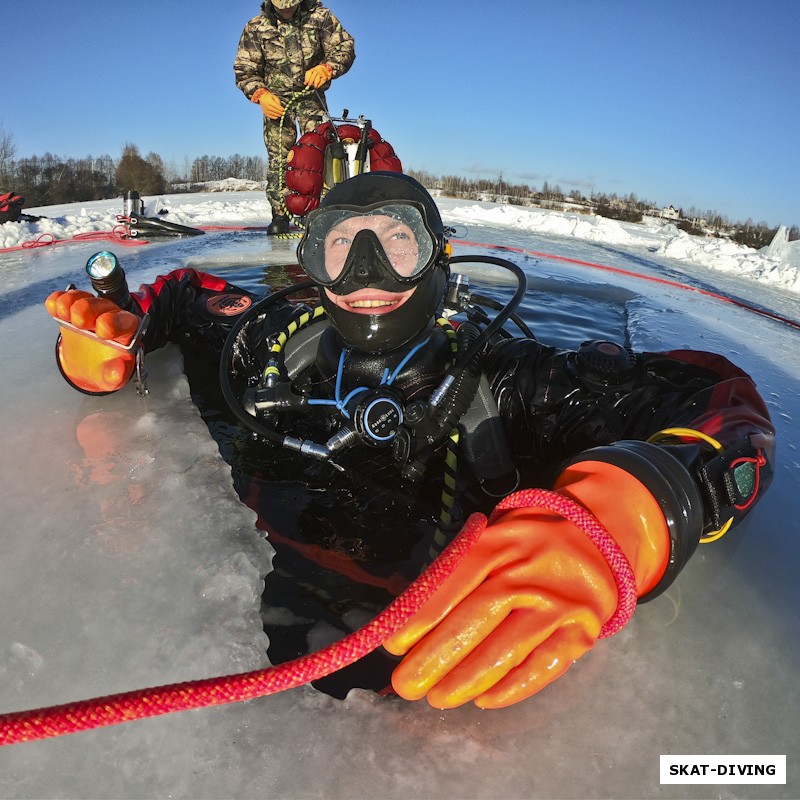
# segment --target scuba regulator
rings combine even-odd
[[[491,256],[463,256],[452,258],[450,263],[471,262],[489,263],[509,270],[516,277],[517,287],[512,297],[492,320],[472,299],[487,299],[471,293],[467,276],[453,273],[445,295],[443,317],[436,322],[451,338],[455,357],[440,383],[427,399],[407,400],[402,391],[393,385],[396,378],[428,342],[429,334],[409,349],[391,373],[387,368],[378,386],[358,386],[342,396],[341,377],[346,351],[342,350],[333,398],[315,398],[302,383],[291,378],[284,362],[286,342],[301,329],[322,319],[325,313],[321,307],[301,313],[297,319],[269,339],[270,357],[257,384],[248,386],[238,398],[231,385],[232,358],[241,348],[241,340],[246,328],[264,315],[269,308],[290,294],[301,292],[316,284],[310,281],[277,292],[254,305],[240,317],[226,340],[220,363],[220,382],[226,400],[237,418],[254,433],[281,446],[336,465],[333,456],[356,445],[390,449],[405,478],[413,481],[422,477],[433,454],[441,448],[473,401],[481,376],[480,355],[486,345],[510,318],[521,327],[526,336],[533,336],[515,314],[527,288],[527,279],[521,268],[508,260]],[[323,404],[338,409],[342,422],[337,431],[323,443],[284,434],[278,429],[278,415],[283,412],[306,413]],[[446,319],[463,311],[468,317],[455,328]]]

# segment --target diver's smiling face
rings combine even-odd
[[[362,231],[368,230],[374,233],[393,269],[399,276],[408,277],[413,273],[419,258],[419,248],[413,231],[406,223],[392,216],[376,214],[354,217],[343,221],[331,228],[325,239],[325,269],[331,279],[336,280],[342,273],[356,235]],[[415,291],[415,287],[399,292],[380,289],[368,286],[347,294],[336,294],[326,287],[325,292],[330,301],[344,310],[356,314],[380,315],[390,313],[403,305]]]

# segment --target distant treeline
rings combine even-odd
[[[254,181],[264,181],[266,165],[264,157],[235,155],[226,157],[204,155],[191,161],[187,158],[182,165],[168,164],[155,152],[142,157],[134,144],[125,144],[120,160],[107,156],[64,159],[52,154],[14,160],[15,148],[10,137],[0,129],[0,193],[12,190],[25,197],[27,208],[118,197],[128,190],[137,190],[143,197],[178,191],[187,186],[230,178]],[[545,181],[540,189],[524,184],[514,184],[504,181],[501,173],[498,179],[470,179],[459,176],[438,176],[409,168],[408,173],[439,195],[475,200],[484,199],[513,204],[582,211],[617,219],[637,222],[656,205],[631,194],[621,197],[613,193],[593,192],[588,198],[575,188],[567,193]],[[676,224],[691,234],[726,236],[746,245],[758,248],[770,243],[778,229],[763,222],[732,222],[713,210],[703,211],[678,209]],[[794,224],[789,231],[790,240],[800,239],[800,229]]]
[[[504,181],[501,174],[496,180],[468,179],[457,176],[437,176],[427,172],[410,169],[409,173],[429,189],[445,196],[468,199],[482,199],[513,204],[590,213],[623,221],[640,222],[646,214],[657,208],[655,203],[639,198],[633,193],[621,197],[614,193],[592,192],[588,198],[576,189],[565,194],[559,185],[551,186],[546,180],[540,190],[525,184],[514,184]],[[679,207],[674,224],[690,234],[704,236],[724,236],[745,245],[757,248],[769,245],[779,228],[763,222],[754,223],[751,218],[743,222],[733,222],[713,210],[702,211],[692,208],[685,210]],[[793,224],[789,229],[789,240],[800,240],[800,228]]]
[[[116,161],[109,156],[64,159],[52,154],[19,159],[3,158],[0,146],[0,193],[12,190],[23,196],[27,207],[32,207],[115,198],[130,190],[136,190],[143,196],[156,195],[174,191],[174,187],[183,184],[220,180],[230,177],[247,180],[260,181],[264,179],[266,164],[264,157],[234,155],[227,158],[204,156],[184,163],[180,169],[173,164],[167,165],[157,153],[150,153],[142,158],[136,146],[127,143],[120,159]]]

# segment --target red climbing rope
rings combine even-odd
[[[118,224],[110,231],[95,231],[79,233],[70,238],[64,239],[58,239],[51,233],[42,233],[36,239],[27,241],[17,246],[0,249],[0,253],[34,249],[44,247],[78,242],[108,240],[123,246],[135,246],[149,244],[144,240],[131,238],[129,229],[124,225]]]
[[[487,519],[482,514],[472,514],[455,540],[407,590],[367,625],[336,643],[317,652],[277,666],[242,674],[187,682],[125,693],[47,708],[0,715],[0,746],[58,736],[174,712],[252,699],[290,689],[320,678],[356,661],[381,645],[384,640],[403,625],[432,595],[445,577],[451,573],[485,528]]]
[[[410,619],[434,593],[442,582],[456,567],[485,529],[488,520],[481,514],[472,514],[458,536],[418,579],[370,623],[336,643],[317,652],[277,666],[242,674],[187,682],[114,695],[47,708],[0,715],[0,746],[48,738],[180,711],[247,700],[283,691],[316,680],[360,659],[379,646]],[[509,509],[527,506],[549,509],[569,519],[588,535],[601,551],[612,569],[619,589],[618,610],[601,630],[601,636],[608,636],[620,629],[630,618],[636,605],[635,584],[630,566],[619,548],[599,521],[583,508],[567,498],[547,490],[524,490],[508,497],[499,504],[492,516],[492,521]]]

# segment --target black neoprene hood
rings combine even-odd
[[[394,172],[370,172],[355,177],[334,186],[320,202],[320,209],[341,208],[356,209],[401,203],[412,204],[421,210],[425,223],[435,242],[429,266],[421,280],[415,284],[413,293],[394,311],[382,314],[355,314],[341,307],[331,300],[324,289],[320,287],[321,302],[345,346],[368,353],[388,352],[406,344],[429,324],[441,301],[447,284],[448,270],[443,223],[438,208],[425,188],[410,176]],[[390,291],[405,292],[409,287],[398,282],[396,287],[389,287],[386,282],[379,279],[379,255],[376,251],[375,258],[375,287]],[[305,241],[301,241],[298,251],[298,258],[302,267]]]

